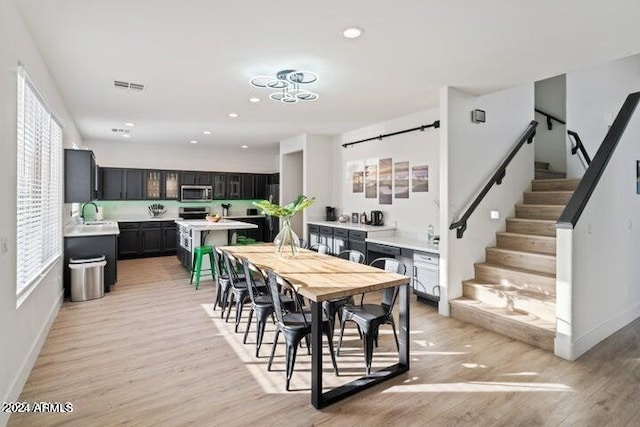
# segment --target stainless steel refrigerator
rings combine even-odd
[[[267,215],[266,220],[266,225],[265,232],[264,241],[268,242],[272,242],[275,238],[279,231],[279,218]],[[265,194],[268,201],[272,203],[279,204],[279,184],[273,184],[271,185],[267,185]]]

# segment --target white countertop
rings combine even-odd
[[[257,225],[244,222],[224,219],[218,222],[212,222],[205,220],[175,220],[176,224],[189,228],[195,231],[210,231],[225,230],[248,229],[258,228]]]
[[[391,231],[397,228],[394,226],[390,226],[386,225],[382,226],[374,226],[370,225],[356,224],[348,222],[343,223],[336,221],[308,221],[307,224],[311,224],[323,226],[327,226],[337,228],[365,231],[369,233],[373,232],[386,231]]]
[[[436,245],[429,245],[427,241],[408,237],[392,236],[382,236],[378,237],[371,237],[364,239],[368,243],[375,243],[409,249],[417,251],[421,251],[436,254],[440,254],[439,247]]]
[[[258,218],[264,218],[267,216],[265,215],[230,215],[223,218],[230,219],[239,219]]]
[[[75,224],[66,226],[64,230],[64,237],[86,237],[91,236],[114,235],[120,235],[118,224],[116,221],[90,221],[86,224],[82,225],[75,225]]]

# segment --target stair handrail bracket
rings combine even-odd
[[[576,189],[557,222],[555,228],[568,229],[573,229],[580,217],[608,164],[634,113],[640,101],[640,92],[636,92],[628,95],[613,123]]]
[[[492,187],[501,184],[506,174],[506,168],[525,143],[530,144],[535,136],[538,121],[532,120],[518,139],[511,151],[496,170],[495,172],[466,210],[460,219],[449,226],[450,230],[456,229],[456,234],[457,238],[462,238],[467,228],[467,221]]]

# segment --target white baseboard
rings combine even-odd
[[[17,401],[22,390],[28,378],[52,325],[63,302],[64,296],[62,289],[56,302],[52,307],[50,312],[38,335],[12,383],[6,396],[4,396],[2,401],[7,402]],[[6,426],[10,415],[9,413],[0,413],[0,426]]]
[[[629,324],[640,316],[640,303],[625,311],[618,314],[581,337],[569,343],[556,339],[555,352],[557,356],[570,360],[575,360],[590,349],[603,340]]]

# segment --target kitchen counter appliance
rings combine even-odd
[[[413,291],[417,296],[419,301],[433,304],[438,302],[440,299],[439,272],[439,256],[436,254],[414,252],[413,259]]]
[[[328,221],[336,221],[336,208],[327,206],[326,209],[326,216],[325,220]]]
[[[182,185],[181,188],[181,202],[207,202],[213,200],[213,187],[204,185],[205,186],[193,185]]]
[[[376,226],[383,226],[384,224],[384,216],[382,212],[378,210],[372,210],[371,213],[370,217],[371,225]]]

